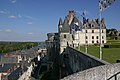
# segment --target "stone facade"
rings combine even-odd
[[[81,45],[85,45],[86,42],[88,45],[99,44],[100,42],[100,33],[99,29],[82,29],[82,30],[79,34],[80,39],[80,43]],[[102,42],[103,44],[106,43],[106,29],[102,29]],[[85,32],[86,32],[86,33],[85,34]],[[86,36],[86,37],[85,38],[85,36]]]

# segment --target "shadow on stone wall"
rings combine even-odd
[[[105,65],[105,64],[109,64],[110,63],[101,60],[93,56],[86,54],[85,54],[70,47],[67,47],[63,53],[61,55],[61,64],[62,62],[61,67],[61,78],[62,78],[66,76],[70,75],[77,72],[85,70],[91,68],[98,66]]]

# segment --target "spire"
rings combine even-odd
[[[62,25],[62,19],[60,17],[58,26]]]

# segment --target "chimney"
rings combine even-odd
[[[72,11],[69,11],[68,16],[68,21],[69,19],[68,24],[70,25],[73,19],[75,14],[74,10],[70,10]]]

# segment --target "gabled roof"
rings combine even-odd
[[[90,22],[89,18],[86,24],[86,26],[87,24],[86,29],[99,29],[100,27],[99,25],[100,23],[99,19],[91,20]],[[107,28],[106,27],[104,23],[104,20],[103,22],[101,21],[101,28],[103,29]],[[83,26],[82,28],[84,29],[86,27]]]

